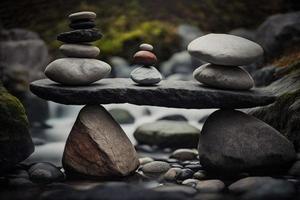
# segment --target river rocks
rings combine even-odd
[[[30,180],[31,180],[38,183],[44,183],[59,182],[64,180],[65,179],[65,175],[55,166],[50,163],[36,163],[31,166],[28,171],[30,176]]]
[[[249,40],[236,36],[225,34],[208,34],[194,40],[189,44],[188,49],[189,53],[194,56],[200,59],[216,65],[237,66],[245,65],[250,64],[258,59],[263,55],[263,51],[262,47],[255,43]]]
[[[0,174],[7,170],[11,169],[15,165],[24,160],[32,154],[34,150],[34,146],[28,129],[29,127],[25,111],[22,105],[19,100],[7,92],[2,85],[0,81],[0,125],[1,129],[0,134]]]
[[[161,74],[160,73],[155,67],[151,66],[149,67],[139,67],[133,70],[130,75],[131,79],[135,82],[140,84],[141,85],[154,85],[160,82],[162,78]]]
[[[137,141],[142,144],[156,145],[160,147],[196,147],[197,145],[200,131],[196,128],[186,122],[164,121],[156,121],[158,122],[148,123],[144,124],[138,127],[134,133],[134,136]]]
[[[102,38],[102,36],[101,32],[97,29],[93,28],[95,29],[79,29],[62,33],[61,33],[57,36],[57,40],[67,43],[84,43],[93,42]]]
[[[79,44],[65,44],[61,46],[59,48],[62,53],[63,54],[68,57],[85,58],[95,58],[99,55],[100,51],[101,50],[97,47],[89,45]]]
[[[203,65],[195,70],[193,73],[194,78],[200,82],[210,86],[223,89],[240,90],[247,90],[253,87],[254,86],[254,82],[252,78],[248,72],[242,68],[240,67],[231,67],[219,65],[216,65],[208,63]]]
[[[297,176],[300,177],[300,161],[299,160],[295,162],[289,170],[289,172],[288,173],[293,176]]]
[[[199,181],[196,186],[196,188],[199,192],[214,193],[222,192],[225,188],[225,184],[222,181],[218,180],[206,180],[204,181]]]
[[[45,71],[45,75],[50,79],[58,83],[65,85],[83,86],[91,84],[103,78],[109,74],[111,70],[110,65],[102,61],[94,59],[99,55],[100,51],[99,47],[94,47],[86,43],[97,41],[95,40],[101,39],[102,35],[98,30],[94,28],[90,28],[96,15],[95,13],[86,11],[85,12],[74,13],[68,16],[71,21],[70,27],[76,29],[71,31],[60,33],[57,37],[58,40],[69,44],[61,45],[60,50],[63,54],[70,58],[62,58],[54,61],[50,63],[47,67]]]
[[[110,109],[109,112],[116,121],[120,124],[131,124],[135,122],[135,119],[131,113],[127,110],[119,108],[112,108],[114,109]]]
[[[241,179],[233,183],[228,187],[229,191],[237,194],[241,194],[255,189],[260,187],[264,185],[267,185],[274,181],[275,179],[271,177],[248,177]]]
[[[153,66],[157,61],[156,55],[150,51],[153,51],[153,46],[149,44],[140,44],[140,51],[137,52],[133,57],[133,62],[139,66],[132,71],[130,75],[131,79],[136,83],[140,85],[149,85],[149,86],[158,84],[162,79],[162,77],[159,71]]]
[[[67,173],[77,173],[89,176],[104,177],[125,176],[130,174],[136,170],[139,164],[135,149],[119,125],[114,120],[110,114],[101,106],[85,106],[80,112],[68,138],[67,141],[63,157],[63,165]]]
[[[258,172],[270,172],[278,170],[282,170],[290,165],[295,158],[295,151],[293,145],[288,140],[272,127],[253,117],[239,111],[231,110],[218,110],[211,115],[206,121],[201,132],[199,143],[199,151],[201,163],[205,169],[218,172],[230,172],[235,173],[243,171]]]
[[[155,161],[148,163],[142,166],[141,170],[144,174],[152,177],[156,177],[161,175],[168,171],[171,167],[169,163],[161,161]]]
[[[249,191],[242,195],[242,199],[245,200],[265,200],[284,199],[292,199],[295,195],[296,193],[295,186],[291,183],[287,181],[274,179],[274,180],[269,182],[268,184],[264,184]]]
[[[171,158],[174,158],[182,161],[189,160],[195,160],[198,154],[199,153],[195,150],[189,149],[179,149],[175,150],[171,155]]]
[[[87,85],[92,83],[101,79],[110,73],[111,68],[108,64],[99,60],[93,59],[71,58],[62,58],[54,61],[48,65],[45,71],[45,75],[50,79],[59,83],[66,85]]]

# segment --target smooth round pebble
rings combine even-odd
[[[188,186],[180,185],[164,185],[154,188],[155,191],[163,192],[178,193],[182,193],[189,196],[195,195],[198,192],[193,188]],[[171,197],[170,199],[172,199]]]
[[[199,192],[216,193],[221,192],[225,189],[225,185],[222,181],[218,180],[206,180],[204,181],[199,181],[196,186],[196,188]]]
[[[84,43],[93,42],[102,38],[102,36],[101,32],[97,29],[93,28],[94,29],[81,29],[65,32],[58,34],[57,39],[58,40],[65,43]]]
[[[173,158],[177,159],[181,161],[189,160],[193,160],[196,159],[196,158],[198,154],[197,150],[189,149],[178,149],[174,151],[170,157]]]
[[[183,168],[177,176],[177,180],[182,181],[193,177],[194,172],[193,170],[184,168],[184,170]]]
[[[46,67],[45,74],[48,78],[56,82],[66,85],[88,85],[103,78],[109,74],[111,70],[111,66],[106,63],[99,60],[94,59],[72,58],[62,58],[52,62]]]
[[[131,79],[135,82],[141,85],[154,85],[159,83],[162,79],[162,77],[160,73],[155,67],[151,66],[149,67],[139,67],[133,70],[130,75]]]
[[[142,166],[141,170],[144,174],[149,175],[159,175],[164,173],[168,171],[170,168],[171,167],[169,163],[161,161],[155,161],[148,163],[143,166]]]
[[[173,167],[175,168],[171,168],[164,174],[163,179],[170,182],[175,182],[178,175],[181,171],[181,168],[179,168]]]
[[[157,57],[152,52],[148,51],[141,50],[136,53],[135,54],[133,57],[133,62],[136,64],[140,65],[144,65],[149,66],[155,64],[157,61]]]
[[[149,51],[153,51],[154,47],[150,44],[144,43],[139,46],[140,50]]]
[[[12,178],[11,180],[10,178],[8,182],[9,186],[14,187],[31,187],[35,185],[33,182],[28,179],[24,178]]]
[[[208,86],[221,89],[240,90],[247,90],[251,89],[254,85],[254,81],[253,79],[247,71],[240,67],[231,67],[219,65],[209,64],[209,63],[203,65],[196,69],[193,73],[194,78],[198,81]]]
[[[185,185],[195,187],[199,181],[199,180],[191,178],[189,179],[187,179],[182,182],[182,185]]]
[[[288,170],[289,175],[295,176],[298,176],[299,178],[300,174],[300,161],[296,161],[289,170],[289,172]]]
[[[149,157],[142,157],[144,158],[139,158],[139,161],[140,165],[143,165],[154,161],[153,158]]]
[[[59,49],[63,55],[68,56],[66,57],[81,58],[95,58],[99,55],[100,51],[101,50],[97,47],[89,45],[77,44],[62,44]]]
[[[217,34],[211,33],[198,38],[192,41],[188,46],[188,52],[193,56],[209,63],[221,65],[236,66],[240,66],[250,64],[260,58],[263,54],[263,48],[256,43],[241,37],[236,36],[227,34]]]
[[[65,178],[65,176],[57,167],[50,163],[46,163],[37,163],[31,166],[29,170],[28,171],[30,176],[30,180],[40,183],[48,183],[56,181],[63,181]]]
[[[94,20],[96,17],[96,13],[89,11],[80,11],[82,12],[78,12],[70,14],[68,17],[70,21],[74,21],[78,20],[87,19]]]
[[[204,170],[200,170],[196,172],[193,174],[193,177],[194,179],[203,180],[207,179],[207,175],[205,171]]]

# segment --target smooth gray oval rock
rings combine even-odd
[[[208,86],[210,86],[221,89],[242,90],[246,90],[251,89],[254,85],[254,81],[248,72],[243,69],[240,67],[231,67],[207,63],[203,65],[196,69],[193,73],[194,78],[198,81]]]
[[[153,51],[154,47],[150,44],[144,43],[139,46],[140,50],[151,51]]]
[[[50,79],[56,82],[66,85],[88,85],[103,78],[109,74],[111,70],[110,65],[102,61],[94,59],[70,58],[61,58],[50,63],[47,67],[45,71],[45,75]]]
[[[95,58],[99,55],[100,51],[101,50],[97,47],[89,45],[79,44],[62,44],[59,49],[63,55],[68,56],[66,57],[84,58]]]
[[[205,170],[221,173],[255,172],[265,172],[269,173],[277,171],[281,171],[290,166],[291,163],[296,157],[294,146],[282,135],[276,130],[262,121],[239,111],[231,110],[218,110],[211,115],[206,121],[203,127],[200,135],[198,148],[201,164]]]
[[[158,83],[162,80],[162,77],[159,71],[154,67],[152,66],[148,66],[150,67],[139,67],[133,70],[130,75],[131,79],[135,82],[142,85],[154,85]]]
[[[167,121],[161,120],[161,121],[146,123],[139,126],[134,132],[134,136],[138,143],[143,144],[156,145],[160,147],[169,147],[173,148],[188,147],[194,148],[197,146],[200,130],[186,122]]]
[[[85,19],[94,20],[96,17],[96,13],[89,11],[83,11],[79,12],[73,13],[68,16],[69,20],[74,21]]]
[[[188,46],[188,50],[191,55],[196,57],[204,61],[215,64],[221,65],[238,66],[250,64],[260,58],[263,54],[263,50],[261,46],[251,41],[237,36],[226,34],[217,34],[211,33],[198,38],[192,41]]]

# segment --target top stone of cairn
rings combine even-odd
[[[69,20],[72,21],[83,20],[81,19],[87,20],[85,19],[94,20],[96,17],[96,13],[89,11],[83,11],[81,12],[73,13],[68,16]]]
[[[251,63],[255,61],[263,55],[263,50],[261,46],[256,43],[246,39],[237,36],[226,34],[215,34],[211,33],[213,34],[208,34],[198,38],[192,41],[188,46],[188,52],[193,56],[199,59],[213,64],[231,66],[237,66],[246,65]]]

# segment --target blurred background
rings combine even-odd
[[[86,10],[97,12],[96,24],[104,36],[101,40],[94,43],[101,51],[99,59],[108,62],[113,67],[112,77],[128,77],[132,69],[131,59],[141,43],[151,43],[154,47],[154,51],[159,60],[157,67],[166,79],[183,80],[191,80],[193,70],[201,65],[203,61],[195,60],[187,53],[186,48],[189,42],[198,37],[211,32],[222,33],[228,33],[252,40],[262,45],[265,51],[265,58],[245,67],[254,78],[257,87],[266,86],[278,78],[273,76],[278,67],[285,67],[299,61],[300,57],[300,4],[298,0],[204,0],[154,0],[150,1],[142,0],[70,0],[66,1],[60,0],[0,0],[0,62],[1,80],[9,92],[19,98],[25,107],[30,122],[31,132],[38,150],[31,156],[32,160],[43,158],[59,165],[65,141],[81,106],[66,106],[44,101],[31,94],[29,90],[29,83],[34,80],[44,78],[43,72],[48,63],[62,56],[57,49],[62,44],[56,40],[56,34],[69,30],[67,16],[71,13]],[[107,105],[106,107],[121,124],[131,140],[135,143],[132,133],[140,125],[146,122],[152,122],[168,116],[174,116],[168,119],[185,121],[191,125],[200,129],[206,116],[213,110],[192,110],[160,108],[144,106],[124,105]]]

